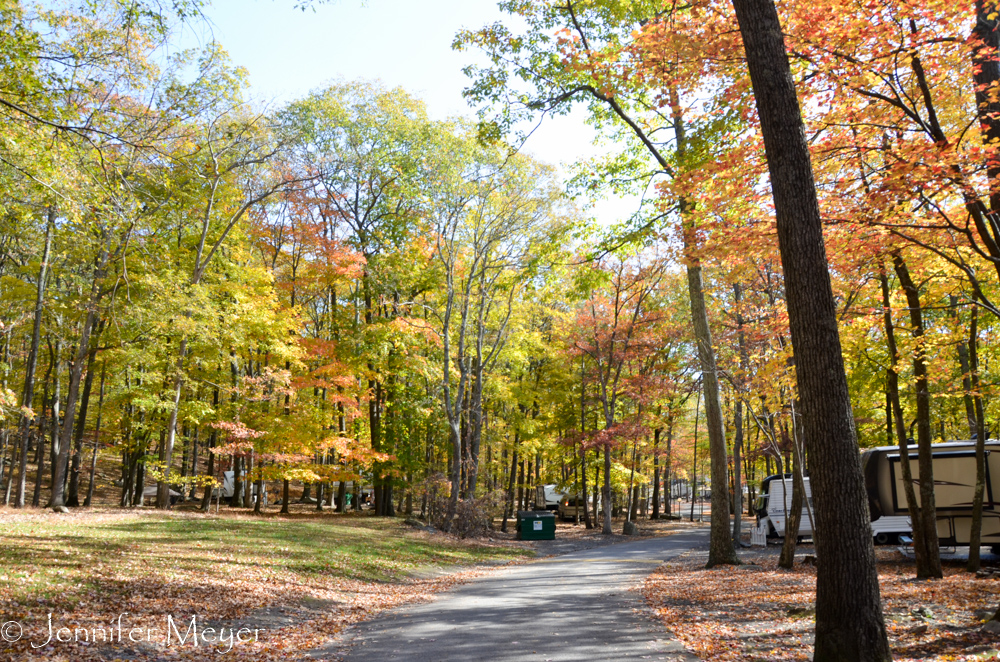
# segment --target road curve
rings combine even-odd
[[[659,564],[686,551],[707,547],[707,529],[622,543],[543,559],[502,569],[438,596],[434,601],[401,608],[358,626],[350,639],[346,657],[347,662],[412,661],[416,662],[539,661],[663,660],[673,662],[696,660],[643,613],[640,594],[632,589]]]

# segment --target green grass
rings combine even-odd
[[[303,581],[325,577],[380,581],[401,581],[412,570],[430,565],[467,565],[485,561],[512,560],[531,554],[523,550],[474,544],[414,532],[398,520],[348,515],[304,515],[282,518],[224,514],[220,516],[147,512],[127,513],[120,512],[22,517],[0,515],[0,586],[7,585],[4,598],[22,603],[55,599],[72,604],[101,591],[110,570],[119,579],[156,574],[197,582],[198,577],[238,572],[251,576],[297,576]]]

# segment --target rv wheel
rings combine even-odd
[[[875,537],[875,543],[880,545],[884,545],[890,543],[890,534],[883,532],[879,532]]]

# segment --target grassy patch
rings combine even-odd
[[[478,573],[474,569],[431,579],[413,579],[408,573],[431,566],[468,566],[479,562],[515,560],[531,553],[511,545],[470,542],[415,530],[394,519],[327,513],[253,516],[246,514],[107,510],[64,514],[0,511],[0,622],[15,621],[24,637],[0,642],[0,659],[25,659],[39,654],[33,644],[47,641],[49,622],[74,629],[73,639],[49,644],[42,653],[61,659],[87,662],[117,658],[150,662],[163,659],[222,660],[216,647],[179,647],[163,637],[169,616],[184,622],[197,615],[203,626],[261,628],[266,635],[227,653],[252,662],[287,662],[328,643],[348,625],[413,600],[422,600]],[[159,628],[157,635],[140,643],[121,639],[96,646],[76,639],[76,630],[107,628],[123,619],[127,628]]]
[[[274,516],[216,515],[108,512],[95,514],[49,515],[0,515],[0,579],[8,588],[3,602],[27,603],[57,598],[72,603],[88,593],[102,590],[104,580],[112,572],[119,581],[154,574],[177,577],[214,575],[297,576],[303,581],[324,577],[377,581],[401,581],[411,570],[428,565],[467,565],[485,561],[512,560],[527,554],[524,550],[475,544],[414,531],[397,520],[347,515],[316,515],[281,518]]]

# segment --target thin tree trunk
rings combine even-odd
[[[652,506],[650,517],[651,520],[659,519],[660,509],[660,494],[661,484],[659,466],[659,444],[662,428],[657,427],[654,431],[653,454],[653,483]]]
[[[883,322],[888,352],[890,357],[890,364],[886,371],[886,394],[890,409],[890,422],[894,420],[895,435],[900,451],[900,465],[905,499],[911,522],[920,522],[919,505],[915,493],[910,460],[907,433],[900,401],[898,382],[898,366],[899,358],[892,315],[889,284],[884,265],[880,263],[880,279],[883,308]],[[929,572],[927,549],[924,539],[924,529],[920,526],[912,526],[912,532],[918,576],[926,576]]]
[[[741,547],[743,500],[741,465],[740,459],[743,452],[744,435],[743,420],[743,401],[741,397],[736,397],[734,424],[735,429],[734,450],[734,483],[735,487],[734,506],[733,540],[736,547]],[[738,282],[733,285],[736,313],[736,320],[738,332],[738,344],[740,355],[740,364],[741,370],[746,371],[749,366],[749,360],[745,337],[744,322],[741,309],[742,289]]]
[[[53,395],[50,406],[52,413],[50,421],[50,440],[49,445],[50,498],[55,492],[55,486],[59,456],[59,439],[61,391],[62,345],[61,339],[57,338],[52,353],[51,361],[53,368]],[[60,476],[60,484],[63,482]]]
[[[664,482],[665,486],[664,490],[665,494],[664,507],[664,514],[669,519],[673,517],[672,508],[672,450],[672,436],[674,420],[674,414],[672,409],[668,419],[666,446],[666,453],[664,465]],[[681,519],[681,513],[678,513],[678,519]]]
[[[741,546],[742,519],[742,512],[743,506],[742,493],[741,457],[743,441],[742,408],[742,399],[737,398],[735,405],[734,423],[735,431],[733,458],[734,499],[733,510],[734,515],[732,533],[733,544],[737,547]]]
[[[604,462],[604,473],[603,492],[602,499],[604,507],[604,518],[602,532],[603,535],[612,535],[611,481],[610,483],[611,464],[610,446],[605,446],[603,450]]]
[[[22,409],[31,408],[34,398],[34,380],[37,363],[46,282],[48,274],[48,263],[50,258],[52,234],[56,215],[55,208],[49,208],[42,260],[39,268],[31,344],[25,368],[25,380],[22,395]],[[18,479],[14,506],[20,508],[25,506],[28,448],[30,437],[31,418],[23,412],[20,423],[20,449]]]
[[[912,280],[908,268],[897,251],[893,256],[893,266],[907,299],[913,337],[916,344],[912,359],[916,396],[916,419],[917,431],[919,491],[920,497],[919,520],[912,520],[914,530],[919,526],[923,532],[924,564],[918,564],[917,578],[939,578],[943,576],[938,538],[933,473],[932,438],[930,416],[930,398],[925,350],[923,343],[925,334],[922,311],[918,288]]]
[[[87,305],[87,312],[78,342],[76,354],[70,372],[65,413],[59,442],[58,457],[53,478],[53,490],[48,506],[54,510],[65,509],[64,481],[68,465],[68,455],[72,444],[74,418],[76,413],[79,390],[86,359],[90,350],[89,344],[92,331],[96,325],[98,316],[97,307],[100,297],[100,287],[104,269],[108,257],[106,251],[93,273],[93,279]]]
[[[980,565],[980,554],[983,506],[986,477],[985,444],[986,436],[983,404],[980,389],[978,351],[978,310],[973,306],[971,314],[968,348],[971,383],[976,425],[975,445],[976,481],[974,492],[969,555],[967,566],[968,572],[978,572]]]
[[[174,367],[176,371],[173,380],[173,390],[172,405],[168,421],[163,461],[164,466],[163,473],[163,479],[158,482],[156,505],[157,509],[166,509],[170,508],[169,487],[170,473],[175,442],[183,380],[182,372],[185,358],[187,353],[187,338],[181,340],[178,356]]]
[[[215,473],[215,459],[216,453],[212,451],[216,446],[218,435],[218,430],[213,427],[210,436],[208,447],[208,462],[206,472],[208,478],[214,479]],[[201,512],[208,512],[211,506],[212,494],[215,488],[211,482],[206,482],[200,508]],[[213,409],[217,409],[220,397],[220,392],[218,388],[213,388]],[[221,501],[221,484],[219,487],[219,498]]]
[[[959,343],[956,350],[962,375],[963,393],[963,401],[966,412],[966,423],[970,439],[976,438],[977,422],[975,407],[972,396],[971,373],[969,354],[969,347],[967,343]],[[958,298],[952,294],[949,298],[951,311],[956,323],[959,322],[958,308]],[[973,305],[973,314],[978,310]]]
[[[106,359],[102,363],[101,377],[99,387],[98,413],[95,427],[93,451],[90,469],[89,483],[86,497],[84,503],[84,507],[91,507],[95,486],[95,480],[97,457],[99,446],[105,388],[106,370]]]
[[[581,355],[581,375],[580,424],[581,446],[580,458],[582,479],[580,497],[584,511],[584,518],[585,528],[589,530],[593,528],[597,515],[596,510],[592,521],[589,505],[589,497],[587,489],[587,473],[586,450],[584,442],[584,437],[586,425],[586,390],[585,367],[585,357]],[[578,503],[576,512],[578,513],[580,504]]]
[[[696,401],[696,412],[694,432],[693,454],[692,467],[692,478],[690,494],[691,498],[691,504],[689,516],[689,521],[693,522],[694,509],[697,498],[697,451],[700,412],[701,392],[699,389]]]
[[[97,347],[95,342],[93,347],[89,348],[87,355],[87,372],[80,401],[80,411],[77,418],[74,436],[74,445],[69,476],[69,485],[66,497],[66,506],[71,507],[79,507],[79,482],[82,465],[83,439],[95,372],[94,368],[96,357]],[[100,337],[100,328],[95,339]]]
[[[729,501],[725,490],[717,487],[728,484],[728,463],[724,421],[713,340],[705,302],[701,264],[698,258],[694,222],[691,216],[692,206],[687,198],[682,197],[679,201],[691,313],[702,378],[706,425],[708,432],[712,483],[716,488],[711,491],[711,523],[709,555],[706,567],[739,564],[730,529]],[[672,87],[669,91],[672,110],[678,158],[684,160],[687,146],[685,126],[676,89]]]

